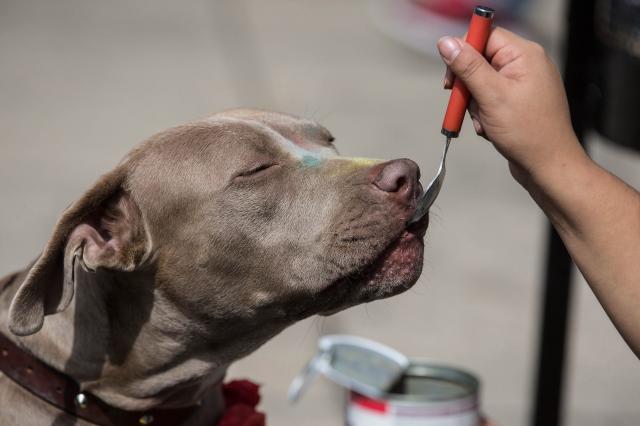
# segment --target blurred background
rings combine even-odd
[[[429,2],[321,0],[270,0],[170,1],[2,0],[0,8],[0,274],[23,267],[41,251],[59,214],[101,174],[116,164],[130,148],[156,131],[230,107],[251,106],[287,112],[318,120],[333,132],[342,154],[382,158],[410,157],[418,162],[426,178],[436,170],[443,142],[439,129],[449,94],[442,89],[444,66],[435,55],[435,41],[444,34],[463,34],[469,10],[465,8],[464,21],[456,21],[456,9],[428,10]],[[546,220],[525,192],[511,179],[506,163],[485,140],[478,138],[467,120],[460,139],[453,142],[445,185],[433,211],[422,278],[413,289],[395,298],[356,307],[328,318],[311,318],[291,327],[249,357],[234,364],[228,377],[247,377],[264,385],[262,407],[271,425],[342,425],[343,390],[321,378],[295,407],[285,401],[288,384],[314,352],[318,336],[331,333],[354,333],[389,345],[412,357],[439,360],[468,369],[481,376],[483,409],[500,425],[525,425],[529,419],[534,386],[546,235]],[[640,425],[640,366],[606,316],[586,284],[578,276],[569,321],[565,425]],[[543,44],[559,64],[566,23],[565,0],[531,0],[527,2],[502,2],[504,23]],[[640,157],[632,151],[606,143],[593,134],[589,138],[593,158],[637,188],[640,184]]]

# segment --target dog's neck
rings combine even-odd
[[[191,320],[169,303],[155,287],[153,274],[139,273],[128,273],[125,281],[121,275],[107,272],[90,273],[76,267],[75,295],[71,305],[64,311],[46,318],[43,328],[32,336],[21,338],[12,337],[48,364],[76,380],[84,390],[91,392],[113,406],[127,410],[146,410],[152,408],[172,408],[190,406],[207,400],[207,405],[222,408],[220,388],[227,366],[211,349],[213,342],[200,339],[194,334]],[[15,283],[7,294],[2,295],[4,301],[12,296],[19,283]]]

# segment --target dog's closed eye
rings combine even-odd
[[[271,169],[279,165],[276,163],[261,163],[254,166],[248,170],[238,173],[236,177],[241,178],[249,178],[261,176]]]

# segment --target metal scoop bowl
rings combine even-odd
[[[418,199],[415,212],[412,218],[410,219],[409,224],[415,223],[416,222],[423,218],[433,204],[441,189],[445,177],[446,169],[445,165],[446,157],[451,140],[451,138],[447,136],[439,168],[437,173],[428,186],[420,199]]]

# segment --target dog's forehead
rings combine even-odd
[[[224,117],[242,119],[249,121],[260,123],[280,133],[284,136],[293,140],[297,143],[302,143],[306,140],[315,142],[321,145],[327,146],[330,145],[334,138],[327,129],[315,121],[287,114],[260,110],[244,109],[234,109],[217,114],[213,117]]]
[[[209,121],[216,122],[228,128],[235,128],[239,131],[252,132],[260,134],[268,138],[279,148],[287,152],[299,160],[307,161],[312,163],[339,156],[332,143],[334,138],[328,130],[314,121],[276,113],[258,112],[241,113],[234,112],[222,114],[211,117]]]
[[[248,128],[267,136],[282,149],[294,157],[305,167],[313,168],[321,165],[328,160],[337,160],[350,168],[368,167],[384,160],[358,157],[344,157],[339,155],[333,143],[334,138],[327,129],[315,121],[286,114],[257,110],[236,109],[223,112],[210,117],[209,121],[225,122],[226,125]]]

